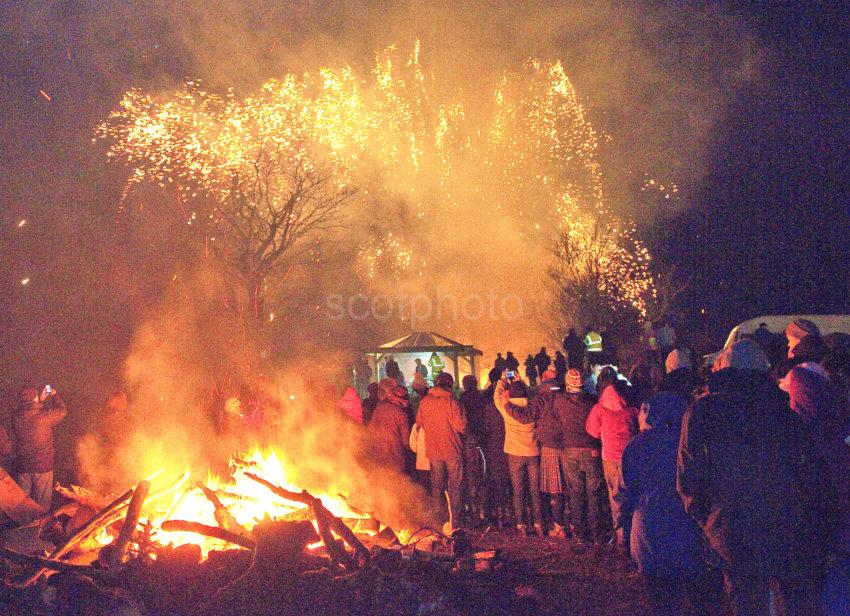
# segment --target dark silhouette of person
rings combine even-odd
[[[563,348],[567,355],[568,364],[570,368],[575,368],[580,370],[582,366],[585,350],[585,345],[582,340],[577,334],[574,328],[570,328],[563,341]]]
[[[540,351],[535,355],[535,359],[537,364],[537,368],[538,374],[542,376],[551,363],[551,359],[547,352],[545,347],[541,347]]]
[[[528,354],[527,358],[524,362],[526,376],[528,379],[531,386],[536,386],[538,376],[536,359],[532,354]]]
[[[401,373],[399,365],[392,355],[387,357],[385,366],[385,370],[386,376],[393,379],[398,380]]]
[[[566,358],[560,351],[556,351],[555,356],[554,365],[556,373],[555,379],[557,383],[562,384],[566,375],[568,367]]]

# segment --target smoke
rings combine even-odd
[[[408,479],[378,466],[371,460],[369,435],[336,406],[346,379],[344,357],[336,352],[325,358],[326,367],[307,357],[291,359],[286,368],[261,375],[248,359],[260,355],[243,334],[244,328],[236,315],[222,316],[209,292],[215,275],[202,272],[175,286],[161,305],[152,310],[136,332],[123,367],[122,388],[129,403],[124,409],[120,404],[108,404],[97,421],[98,430],[83,437],[77,444],[77,460],[83,484],[106,493],[124,490],[142,478],[155,477],[164,487],[188,470],[194,481],[205,480],[209,473],[225,478],[231,455],[249,456],[256,448],[273,448],[280,458],[289,483],[318,495],[343,495],[356,508],[369,512],[396,528],[412,528],[435,521],[426,494]],[[223,409],[225,399],[238,396],[248,405],[247,380],[255,397],[265,395],[272,401],[266,408],[265,422],[258,424],[230,415]]]
[[[161,93],[173,91],[185,78],[201,79],[207,88],[250,96],[268,79],[347,64],[367,81],[378,51],[397,44],[402,59],[412,52],[415,39],[421,41],[423,67],[435,102],[446,104],[462,95],[470,136],[477,139],[493,117],[495,90],[505,71],[520,75],[528,58],[539,58],[545,67],[560,59],[586,116],[599,136],[598,162],[608,206],[617,213],[641,219],[670,213],[641,208],[640,187],[645,176],[680,185],[683,197],[671,207],[686,207],[688,190],[699,182],[712,147],[722,139],[725,117],[740,88],[760,78],[764,57],[742,20],[714,3],[530,2],[470,2],[441,5],[413,2],[158,2],[151,0],[104,11],[94,2],[65,15],[55,8],[15,15],[14,27],[46,35],[57,18],[64,22],[69,54],[89,77]],[[339,250],[327,268],[292,274],[281,293],[293,300],[278,321],[275,344],[292,344],[286,369],[272,380],[281,391],[312,388],[300,382],[315,363],[343,365],[329,350],[378,343],[412,329],[434,329],[491,353],[508,347],[526,352],[546,339],[534,306],[545,300],[544,274],[550,240],[556,229],[550,206],[539,206],[536,194],[513,193],[514,202],[499,209],[488,193],[498,169],[453,186],[460,199],[454,207],[443,201],[438,171],[428,168],[427,191],[415,199],[399,190],[363,198],[343,234]],[[121,442],[116,459],[105,462],[102,442],[86,439],[78,458],[91,478],[124,481],[154,472],[165,464],[170,468],[205,468],[231,451],[234,443],[223,441],[204,412],[209,392],[229,377],[235,382],[257,370],[244,362],[254,351],[235,333],[240,327],[208,308],[218,300],[206,273],[191,284],[180,286],[139,322],[125,362],[124,385],[130,398],[128,440]],[[374,509],[402,511],[407,500],[381,487],[395,482],[377,481],[363,454],[363,434],[339,419],[330,404],[315,407],[295,403],[275,439],[295,459],[304,486],[375,496]],[[404,309],[382,321],[338,323],[326,315],[327,299],[337,293],[342,305],[362,291],[370,298],[382,295],[394,302],[425,296],[431,303],[420,319]],[[378,259],[378,276],[364,276],[361,248],[380,244],[394,236],[410,251],[413,267],[406,269]],[[115,89],[97,101],[101,110],[111,108],[122,91]],[[518,316],[514,297],[525,303]]]
[[[399,48],[393,59],[400,75],[417,39],[429,98],[423,101],[423,122],[435,124],[438,106],[462,100],[465,126],[473,140],[492,129],[495,92],[505,72],[522,76],[526,60],[537,57],[544,65],[561,60],[586,119],[599,134],[596,155],[608,209],[646,224],[646,217],[662,219],[687,203],[689,190],[700,181],[712,146],[723,137],[723,120],[739,89],[759,77],[763,56],[739,18],[710,3],[684,7],[679,4],[602,2],[460,3],[450,8],[411,2],[339,3],[306,2],[271,7],[250,1],[172,5],[166,21],[188,72],[216,90],[233,87],[247,96],[267,79],[348,64],[373,93],[374,55],[392,44]],[[509,345],[530,351],[546,338],[539,314],[549,295],[544,273],[557,223],[551,202],[532,191],[511,193],[512,203],[497,203],[498,169],[482,170],[480,160],[454,161],[470,167],[462,182],[446,187],[438,164],[426,160],[415,190],[386,190],[361,202],[343,237],[351,252],[361,245],[384,254],[403,251],[414,264],[403,269],[385,258],[374,275],[360,284],[371,298],[378,294],[392,304],[391,317],[378,323],[388,339],[411,329],[436,329],[491,352]],[[362,267],[329,268],[317,280],[327,296],[339,290],[338,280],[362,276]],[[659,202],[642,193],[647,179],[679,187],[676,199]],[[383,187],[404,185],[403,170],[383,168]],[[414,298],[431,309],[416,316],[399,306]],[[526,167],[519,173],[567,173],[560,169]],[[453,189],[455,204],[445,197]]]
[[[136,330],[123,366],[121,389],[129,401],[127,408],[105,407],[96,421],[97,433],[88,435],[79,442],[77,451],[81,477],[87,484],[106,490],[115,490],[165,469],[172,473],[209,468],[213,461],[219,464],[226,462],[236,443],[231,435],[222,436],[215,431],[210,406],[215,388],[230,375],[244,375],[249,369],[246,358],[252,356],[233,316],[214,309],[210,292],[213,275],[202,271],[183,283],[173,285],[161,303],[152,307]]]
[[[234,86],[239,96],[253,93],[265,80],[349,63],[357,74],[368,77],[377,51],[396,44],[404,56],[420,39],[428,78],[434,77],[434,97],[445,102],[461,91],[472,127],[482,129],[492,109],[494,88],[505,70],[518,71],[529,57],[561,61],[599,137],[602,180],[611,209],[642,221],[661,218],[688,203],[688,195],[705,171],[705,158],[723,137],[724,119],[739,90],[760,77],[765,58],[744,20],[715,3],[593,1],[421,3],[408,1],[346,2],[303,1],[271,4],[254,0],[168,3],[152,0],[128,4],[114,3],[107,12],[95,1],[70,7],[55,1],[10,11],[7,30],[62,61],[48,80],[57,91],[72,85],[80,96],[67,113],[97,113],[96,124],[126,88],[134,85],[146,91],[170,92],[188,77],[220,92]],[[412,201],[392,196],[372,203],[371,215],[380,222],[377,236],[385,236],[388,226],[419,250],[412,258],[428,264],[423,274],[390,277],[382,284],[366,286],[447,295],[461,302],[471,289],[488,304],[491,291],[502,297],[516,290],[528,300],[543,301],[547,237],[518,238],[516,221],[489,207],[437,220],[417,218]],[[437,330],[493,351],[510,343],[530,349],[544,337],[533,308],[526,307],[526,317],[517,321],[457,319],[435,315],[419,323],[396,319],[370,329],[393,337],[414,325]],[[648,205],[640,189],[646,177],[680,186],[679,198]],[[334,282],[354,275],[342,267],[318,280],[326,294],[336,292]],[[369,243],[370,233],[352,229],[351,243]]]

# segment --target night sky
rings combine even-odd
[[[113,382],[135,324],[169,285],[171,271],[193,258],[176,221],[163,221],[161,228],[136,229],[122,222],[116,210],[126,171],[106,164],[101,147],[91,145],[92,131],[130,87],[174,87],[193,72],[215,73],[185,51],[184,41],[156,2],[3,2],[2,16],[15,24],[0,31],[0,332],[1,386],[6,389],[27,373],[38,379],[84,379],[100,389]],[[708,150],[706,169],[689,181],[678,209],[638,223],[652,233],[654,252],[677,265],[693,282],[681,305],[685,318],[720,342],[729,326],[758,314],[847,312],[850,281],[848,194],[848,67],[846,19],[838,2],[720,3],[741,19],[766,54],[763,77],[738,89],[717,139]],[[314,33],[294,30],[280,33],[281,41],[313,41]],[[257,63],[247,81],[272,73],[276,63]],[[114,17],[108,23],[92,17],[102,11]],[[295,2],[293,14],[312,3]],[[574,79],[580,93],[584,84],[580,74]],[[331,20],[324,30],[343,27]]]

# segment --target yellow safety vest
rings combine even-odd
[[[583,341],[585,345],[588,352],[602,352],[602,338],[600,334],[594,331],[592,331],[587,333]]]

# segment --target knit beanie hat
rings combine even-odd
[[[716,372],[726,368],[735,368],[741,370],[755,370],[763,372],[767,372],[770,367],[768,359],[756,342],[750,339],[744,339],[736,342],[731,346],[720,354],[716,360],[713,369]]]
[[[785,331],[787,337],[799,340],[808,335],[820,335],[820,331],[816,324],[809,320],[805,319],[795,319],[789,323]]]
[[[687,353],[679,349],[673,349],[668,355],[665,362],[665,369],[668,374],[676,370],[682,368],[691,368],[690,358]]]
[[[570,368],[566,375],[566,390],[570,393],[579,393],[582,389],[583,383],[581,373],[577,368]]]

